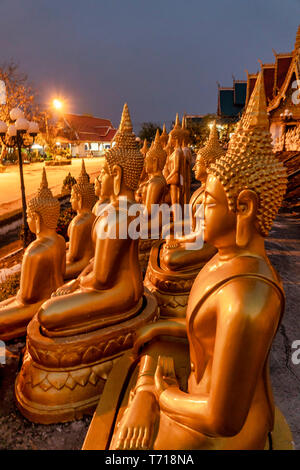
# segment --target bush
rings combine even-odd
[[[62,211],[61,212],[58,221],[57,228],[56,230],[58,234],[62,235],[65,239],[67,242],[69,239],[67,233],[67,231],[69,224],[76,214],[76,213],[72,208],[68,208]]]
[[[71,175],[70,171],[63,181],[61,192],[62,195],[66,195],[71,193],[71,189],[73,185],[77,183],[76,179],[72,176]]]
[[[20,284],[20,273],[16,273],[8,277],[4,282],[0,284],[0,302],[7,299],[7,298],[15,296],[19,288]]]

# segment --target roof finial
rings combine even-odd
[[[184,115],[182,118],[182,129],[186,129],[186,120]]]
[[[176,113],[176,116],[174,128],[179,127],[180,127],[179,115],[180,114]]]

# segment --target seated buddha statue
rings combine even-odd
[[[224,154],[224,152],[218,140],[218,132],[216,128],[216,123],[214,122],[211,128],[209,138],[206,144],[198,152],[194,168],[195,176],[196,180],[201,181],[201,186],[193,194],[189,202],[191,209],[191,226],[192,230],[191,234],[175,239],[171,238],[165,242],[161,248],[160,255],[160,265],[164,270],[169,271],[187,270],[198,265],[199,263],[203,265],[215,253],[215,249],[206,244],[199,249],[191,249],[190,244],[194,242],[198,236],[202,238],[202,231],[197,220],[196,211],[204,203],[204,189],[207,176],[207,170],[212,163]]]
[[[167,145],[169,137],[167,132],[166,130],[166,126],[164,122],[163,126],[163,130],[161,135],[160,136],[160,141],[163,148],[164,149]]]
[[[120,125],[115,137],[115,145],[105,153],[105,161],[99,177],[102,198],[109,199],[109,204],[104,204],[96,217],[92,231],[92,237],[95,247],[94,257],[78,277],[62,286],[43,304],[28,326],[26,349],[21,370],[17,378],[15,389],[17,406],[25,417],[35,422],[46,423],[62,422],[78,419],[85,414],[93,412],[98,402],[108,375],[113,365],[126,350],[132,347],[136,331],[144,325],[157,319],[159,314],[156,300],[143,285],[138,256],[138,237],[131,236],[131,227],[137,223],[134,208],[136,204],[134,194],[137,188],[144,161],[134,135],[128,108],[125,104]]]
[[[153,205],[158,205],[162,203],[167,189],[166,181],[162,173],[166,160],[166,152],[163,150],[160,139],[159,131],[157,128],[155,139],[152,143],[150,148],[146,154],[144,162],[144,169],[148,176],[148,180],[143,186],[143,195],[141,200],[147,212],[147,220],[150,224]],[[139,259],[142,272],[145,273],[148,262],[151,247],[155,241],[151,239],[150,231],[148,228],[148,238],[141,239],[139,245]]]
[[[70,202],[73,210],[77,212],[76,216],[70,222],[68,229],[69,242],[67,246],[66,259],[66,270],[64,278],[67,280],[76,277],[87,265],[94,253],[94,249],[91,236],[91,232],[95,216],[92,212],[92,208],[95,200],[95,194],[94,185],[89,182],[89,178],[85,168],[84,160],[82,158],[82,168],[76,184],[72,186]]]
[[[191,232],[182,236],[178,236],[171,234],[169,239],[157,241],[153,246],[150,255],[144,284],[156,297],[160,308],[162,317],[185,317],[188,298],[191,287],[199,271],[212,256],[216,253],[216,249],[208,243],[203,243],[203,233],[201,225],[201,212],[204,200],[204,189],[208,166],[224,153],[219,143],[217,130],[214,123],[209,138],[205,146],[199,150],[194,167],[195,177],[202,185],[194,192],[189,202],[190,206],[190,217],[189,224]],[[183,225],[180,220],[180,230],[185,229],[188,224]]]
[[[52,193],[48,186],[45,169],[43,169],[42,181],[36,196],[29,201],[27,210],[28,224],[32,233],[36,234],[36,238],[26,249],[23,257],[21,271],[20,288],[16,296],[0,302],[0,339],[6,340],[26,334],[26,326],[44,301],[50,297],[51,293],[63,284],[63,277],[65,270],[65,251],[66,247],[64,238],[56,233],[56,228],[60,210],[59,201],[53,197]]]
[[[164,167],[166,162],[166,152],[163,150],[160,139],[159,130],[157,130],[154,142],[152,144],[149,150],[147,151],[145,159],[145,170],[148,176],[145,193],[143,200],[143,202],[149,214],[151,214],[151,208],[152,204],[159,204],[162,202],[166,188],[166,181],[162,173]]]
[[[142,279],[138,261],[138,241],[130,238],[118,238],[123,229],[127,229],[133,217],[127,215],[131,205],[135,203],[134,193],[136,189],[143,166],[143,157],[136,143],[127,106],[125,104],[119,129],[115,139],[117,144],[105,153],[105,164],[102,170],[101,185],[102,196],[110,197],[114,193],[114,199],[98,219],[96,228],[97,236],[95,247],[95,255],[91,272],[85,275],[80,276],[78,281],[72,283],[67,295],[62,287],[56,296],[44,303],[38,314],[39,321],[44,334],[50,336],[65,336],[93,330],[117,323],[132,315],[141,308],[143,289]],[[116,225],[110,223],[110,211],[114,211],[116,215]],[[126,209],[122,208],[125,200]]]
[[[141,358],[138,380],[131,394],[127,411],[117,419],[110,449],[174,449],[263,450],[274,425],[274,405],[269,378],[268,359],[270,349],[284,310],[284,291],[278,275],[267,257],[264,242],[283,199],[287,182],[285,168],[273,154],[262,73],[260,73],[243,118],[230,140],[227,153],[209,167],[205,190],[204,239],[216,247],[218,252],[199,273],[190,292],[185,325],[182,320],[158,323],[140,330],[135,346],[136,351],[151,340],[153,348]],[[186,335],[189,343],[189,368],[187,365],[187,383],[179,382],[182,371],[177,367],[179,360],[178,355],[170,355],[160,348],[161,334],[180,338]]]
[[[143,203],[145,196],[146,188],[148,179],[148,175],[145,168],[145,160],[148,149],[147,139],[144,139],[143,145],[140,151],[143,155],[144,159],[144,164],[143,168],[139,182],[139,185],[137,190],[135,193],[135,199],[137,203]]]

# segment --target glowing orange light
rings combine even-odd
[[[57,110],[61,110],[63,106],[63,105],[62,101],[58,99],[54,99],[52,105],[53,103],[53,107]]]

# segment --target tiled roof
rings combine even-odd
[[[111,142],[117,131],[113,126],[109,119],[104,119],[86,115],[65,114],[63,118],[62,128],[60,134],[65,135],[71,133],[72,135],[72,139],[70,136],[70,140],[77,140],[87,142]]]
[[[290,65],[292,58],[292,54],[288,55],[286,55],[282,57],[280,57],[280,55],[277,56],[276,61],[276,82],[275,84],[277,91],[280,89],[284,81]]]
[[[275,64],[272,64],[268,65],[264,64],[263,67],[263,72],[265,89],[265,93],[266,95],[267,101],[272,99],[273,97],[274,86],[275,74]]]

